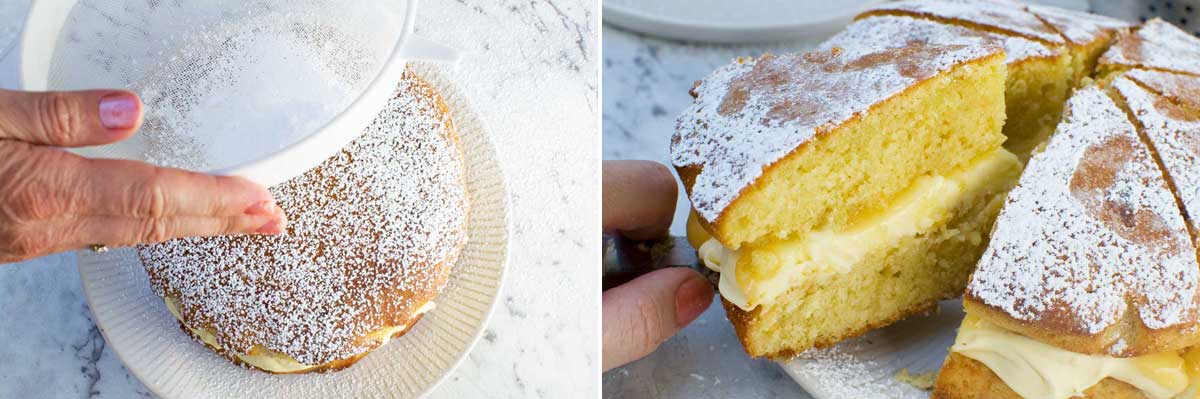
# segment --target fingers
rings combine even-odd
[[[664,341],[700,315],[710,305],[714,294],[712,286],[698,272],[683,268],[668,268],[649,273],[621,286],[603,292],[603,366],[605,371],[638,359],[652,352]]]
[[[228,217],[198,217],[188,216],[151,219],[106,216],[94,217],[76,221],[64,229],[72,235],[63,239],[67,244],[65,249],[76,249],[99,243],[115,247],[157,243],[180,237],[202,237],[244,234],[281,234],[284,228],[280,218],[273,214],[263,215]],[[274,212],[283,213],[279,209]]]
[[[102,244],[112,247],[121,247],[162,242],[171,239],[183,237],[247,234],[281,234],[284,226],[280,224],[276,215],[256,215],[233,217],[175,217],[159,219],[147,219],[105,216],[81,219],[65,219],[50,221],[17,229],[0,231],[0,236],[7,238],[0,243],[0,262],[16,261],[59,252],[85,248],[93,244]]]
[[[97,145],[119,141],[133,134],[140,127],[142,104],[135,93],[119,90],[98,90],[67,92],[23,92],[0,90],[0,139],[10,139],[34,144],[66,147]]]
[[[674,176],[666,166],[653,161],[603,161],[602,221],[605,231],[614,230],[629,238],[638,239],[646,239],[657,238],[667,234],[674,214],[678,192],[678,188]]]
[[[69,179],[68,186],[79,187],[81,195],[74,205],[78,214],[157,218],[177,216],[228,216],[269,214],[274,208],[274,199],[268,190],[243,178],[227,176],[217,176],[169,168],[161,168],[135,161],[79,158],[81,165]]]

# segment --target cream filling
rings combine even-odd
[[[318,368],[324,365],[306,365],[283,353],[268,349],[257,345],[249,354],[234,353],[240,360],[255,367],[268,371],[278,373],[287,373],[300,372]],[[214,331],[210,329],[200,329],[187,326],[183,321],[178,306],[176,298],[170,297],[164,299],[169,312],[207,345],[218,350],[224,349],[218,342]],[[392,335],[404,329],[408,325],[398,325],[400,326],[385,327],[368,334],[369,339],[374,339],[380,341],[380,346],[384,345],[391,339]],[[431,300],[413,313],[413,317],[426,313],[437,307]]]
[[[726,247],[714,238],[710,238],[701,245],[698,252],[706,267],[721,273],[718,287],[722,297],[744,310],[749,311],[762,304],[770,304],[791,287],[824,280],[849,271],[871,252],[896,246],[903,239],[927,232],[949,220],[966,195],[978,195],[978,191],[1003,185],[1005,190],[1019,175],[1021,165],[1014,155],[1002,148],[975,160],[969,165],[946,175],[930,175],[919,177],[885,212],[872,216],[844,231],[817,230],[796,238],[786,239],[755,247],[745,246],[736,250]],[[966,232],[962,239],[981,240],[978,232]]]
[[[1135,357],[1123,358],[1076,353],[1009,331],[969,314],[958,332],[958,336],[950,350],[984,364],[1020,396],[1028,398],[1060,399],[1083,395],[1083,391],[1105,378],[1110,377],[1134,386],[1148,397],[1155,399],[1190,398],[1194,388],[1189,389],[1196,379],[1196,358],[1200,353],[1195,349],[1179,352],[1171,351]]]

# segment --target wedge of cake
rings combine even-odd
[[[914,41],[900,48],[838,48],[810,53],[741,59],[716,71],[693,89],[694,104],[680,116],[672,145],[673,162],[687,190],[703,234],[712,236],[699,248],[705,263],[721,272],[720,290],[731,320],[749,355],[784,357],[818,345],[827,345],[931,308],[938,300],[959,295],[973,262],[972,252],[979,254],[1002,197],[1020,171],[1019,161],[1003,147],[1005,55],[992,41],[976,36],[962,36],[942,42]]]
[[[935,386],[934,398],[1161,398],[1192,397],[1200,383],[1200,351],[1189,348],[1200,342],[1200,265],[1179,204],[1153,149],[1146,144],[1127,112],[1099,87],[1091,86],[1078,91],[1068,102],[1066,116],[1044,149],[1031,160],[997,220],[993,236],[963,297],[967,315]],[[1126,99],[1136,115],[1132,120],[1151,121],[1158,117],[1141,112],[1148,97]],[[1117,93],[1130,90],[1129,83],[1118,83]]]
[[[1099,71],[1102,76],[1133,68],[1139,68],[1195,75],[1200,75],[1200,38],[1195,37],[1167,22],[1157,18],[1148,21],[1131,34],[1121,36],[1114,45],[1103,54],[1099,60]]]
[[[1006,106],[1008,119],[1003,131],[1008,138],[1005,147],[1024,159],[1053,132],[1071,89],[1078,86],[1090,73],[1102,51],[1107,48],[1116,34],[1130,28],[1128,23],[1106,17],[1042,6],[1027,6],[1014,2],[990,0],[940,0],[936,1],[905,1],[885,3],[860,15],[856,24],[881,16],[903,16],[928,20],[969,29],[977,34],[985,34],[1004,39],[1009,55],[1009,73],[1006,85]]]

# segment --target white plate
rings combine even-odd
[[[508,255],[509,216],[505,185],[488,133],[461,94],[443,73],[425,66],[417,66],[418,73],[439,90],[448,104],[462,142],[467,170],[467,184],[471,202],[468,242],[445,290],[436,298],[437,308],[425,316],[410,332],[367,355],[349,369],[327,374],[275,375],[239,367],[187,336],[149,285],[146,274],[133,249],[122,249],[103,254],[79,252],[79,272],[96,324],[125,366],[158,396],[165,398],[232,398],[265,397],[309,398],[417,397],[432,389],[463,359],[480,336],[497,300]]]
[[[938,372],[956,336],[956,331],[964,316],[960,299],[940,303],[938,312],[928,315],[913,317],[888,327],[870,332],[864,336],[843,342],[831,348],[811,351],[780,365],[815,399],[872,398],[929,398],[930,393],[894,378],[903,368],[914,374]]]
[[[794,40],[801,38],[824,37],[843,27],[857,14],[868,6],[882,0],[847,0],[838,2],[810,0],[746,0],[742,1],[714,0],[659,0],[655,1],[603,0],[604,22],[642,33],[678,40],[723,43],[751,43]]]

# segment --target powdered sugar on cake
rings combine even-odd
[[[1071,11],[1059,8],[1037,5],[1029,5],[1026,9],[1053,27],[1069,41],[1077,45],[1085,45],[1089,44],[1105,35],[1110,34],[1118,30],[1131,28],[1132,25],[1124,21],[1112,18],[1084,12]]]
[[[376,343],[357,340],[369,332],[407,322],[409,316],[440,290],[465,240],[466,195],[462,156],[448,115],[439,106],[435,92],[409,73],[397,88],[397,94],[363,135],[348,147],[313,170],[271,189],[289,218],[288,232],[281,236],[243,236],[180,239],[138,249],[155,287],[161,295],[178,297],[184,321],[191,327],[214,329],[222,346],[243,354],[256,344],[288,355],[307,365],[318,365],[371,350]]]
[[[761,175],[763,170],[823,132],[852,118],[864,115],[873,105],[898,94],[912,85],[963,63],[987,57],[1000,50],[981,38],[963,37],[960,44],[951,45],[913,42],[901,49],[877,49],[855,48],[776,56],[766,55],[759,59],[741,59],[717,70],[694,88],[695,102],[679,117],[671,148],[673,165],[680,168],[701,168],[691,189],[690,198],[696,211],[707,220],[715,220],[738,195]]]
[[[1127,78],[1121,77],[1113,81],[1113,87],[1119,91],[1131,110],[1142,125],[1144,131],[1160,158],[1183,206],[1184,211],[1191,221],[1194,229],[1200,230],[1200,158],[1200,117],[1194,115],[1163,98],[1154,94]],[[1165,74],[1160,72],[1151,72],[1137,75],[1143,78],[1155,79],[1154,74]]]
[[[1147,22],[1133,34],[1122,38],[1102,55],[1100,64],[1112,64],[1125,66],[1167,70],[1200,75],[1200,38],[1195,37],[1167,22],[1157,18]]]
[[[902,47],[913,41],[919,41],[941,45],[964,44],[964,37],[977,37],[998,43],[1004,48],[1008,62],[1013,63],[1033,58],[1052,57],[1060,53],[1038,42],[1015,36],[1009,36],[921,19],[903,16],[882,15],[869,17],[852,23],[844,30],[820,45],[818,50],[829,50],[835,47],[846,49],[857,47],[874,50]]]
[[[999,216],[993,236],[968,287],[968,295],[1019,320],[1056,326],[1073,332],[1095,334],[1116,323],[1126,311],[1135,311],[1146,328],[1160,329],[1195,320],[1197,308],[1196,299],[1200,267],[1175,202],[1152,158],[1123,111],[1099,89],[1092,87],[1079,90],[1068,102],[1068,115],[1042,153],[1034,156]],[[1136,309],[1126,308],[1130,302]]]
[[[873,9],[879,12],[911,14],[970,23],[1052,44],[1066,44],[1063,36],[1026,10],[1021,3],[998,0],[956,0],[934,1],[911,0],[883,4]]]

